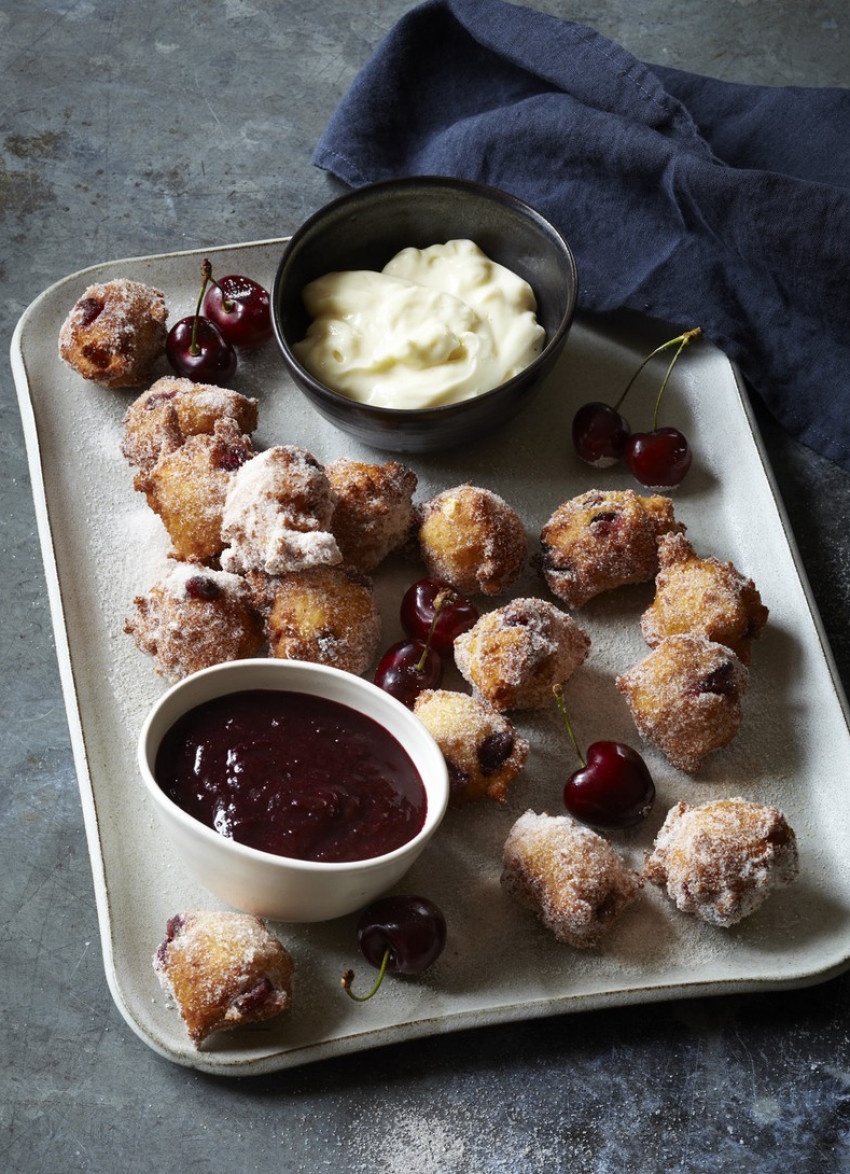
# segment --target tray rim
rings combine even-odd
[[[58,289],[108,268],[226,252],[285,246],[290,237],[286,236],[126,257],[94,263],[51,283],[25,307],[12,334],[10,351],[11,365],[24,432],[26,453],[51,616],[58,667],[82,809],[92,875],[105,976],[114,1003],[131,1030],[157,1054],[174,1063],[213,1075],[259,1075],[434,1034],[433,1019],[421,1019],[259,1056],[233,1053],[175,1053],[144,1029],[125,998],[117,974],[110,896],[106,880],[101,830],[76,685],[67,622],[60,588],[57,555],[49,509],[38,424],[31,396],[23,343],[28,323]],[[850,968],[850,936],[843,955],[818,969],[803,969],[775,978],[759,976],[625,987],[601,991],[458,1012],[449,1019],[439,1017],[443,1033],[472,1030],[508,1023],[620,1006],[732,994],[799,989],[826,982]],[[735,387],[806,604],[835,697],[850,731],[850,707],[809,580],[740,370],[724,355],[733,376]],[[629,312],[623,315],[586,315],[579,312],[577,319],[604,323],[613,330],[620,316],[631,324],[656,320]]]

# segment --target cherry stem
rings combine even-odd
[[[354,972],[351,968],[344,972],[341,979],[341,986],[348,996],[353,1000],[359,1002],[365,1002],[372,998],[377,992],[381,985],[386,972],[388,963],[390,956],[389,948],[385,950],[380,968],[376,979],[370,991],[364,995],[358,995],[353,993],[351,989],[351,983],[354,977]]]
[[[192,332],[189,348],[189,353],[196,357],[199,352],[199,348],[197,342],[197,324],[200,317],[203,299],[206,288],[211,276],[211,264],[208,260],[204,260],[201,267],[202,279],[202,284],[196,307],[193,323]]]
[[[202,273],[205,277],[214,287],[220,291],[222,298],[221,307],[226,312],[232,312],[235,304],[233,299],[228,296],[213,276],[210,260],[205,260],[202,267]]]
[[[434,632],[439,615],[449,598],[451,598],[451,593],[446,590],[441,590],[435,598],[435,608],[434,612],[421,656],[414,666],[414,671],[419,672],[423,671],[429,653]]]
[[[615,405],[614,410],[618,412],[629,391],[644,368],[655,356],[667,349],[678,344],[678,349],[669,367],[660,391],[664,390],[671,370],[683,348],[691,341],[702,334],[701,328],[697,327],[692,329],[661,344],[646,356],[632,376]],[[655,418],[657,419],[658,404],[662,393],[659,393],[655,411]]]
[[[552,687],[556,702],[564,720],[573,749],[580,762],[583,767],[587,765],[586,760],[579,749],[572,725],[563,699],[562,688],[559,684]]]

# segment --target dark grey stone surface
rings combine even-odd
[[[0,596],[2,600],[0,817],[0,982],[3,1040],[0,1062],[0,1169],[25,1174],[70,1172],[311,1171],[535,1174],[546,1171],[820,1172],[850,1170],[850,977],[803,991],[666,1003],[448,1035],[243,1082],[208,1078],[162,1061],[134,1037],[114,1007],[104,979],[90,870],[58,676],[21,431],[10,370],[0,366]],[[55,279],[100,260],[284,235],[334,193],[331,183],[308,163],[311,149],[340,97],[377,42],[411,4],[401,0],[219,0],[210,3],[5,0],[0,12],[0,340],[7,355],[13,327],[28,303]],[[850,79],[850,12],[841,0],[798,4],[788,0],[537,0],[536,7],[593,25],[646,60],[747,82],[846,85]],[[850,677],[850,476],[796,445],[763,417],[766,445],[845,685]]]

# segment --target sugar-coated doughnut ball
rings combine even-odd
[[[381,633],[380,616],[374,598],[371,580],[350,568],[334,567],[315,567],[282,576],[277,582],[267,621],[267,626],[272,655],[278,658],[309,661],[333,666],[358,675],[368,668],[375,656]]]
[[[510,785],[522,771],[529,753],[529,744],[515,729],[512,722],[486,702],[457,691],[437,689],[422,691],[415,700],[413,710],[435,739],[445,758],[450,782],[450,800],[453,806],[459,806],[483,797],[504,803]]]
[[[455,662],[460,672],[473,688],[473,692],[499,710],[541,708],[551,704],[553,686],[564,683],[587,658],[591,640],[571,617],[547,600],[520,597],[480,617],[474,626],[454,641]]]
[[[258,654],[265,644],[265,633],[261,617],[253,604],[251,592],[242,579],[229,573],[187,563],[177,563],[145,594],[134,599],[134,612],[125,620],[124,631],[133,637],[139,649],[153,658],[156,673],[173,682],[201,669],[223,662],[249,658]]]
[[[330,529],[334,510],[335,496],[323,468],[311,454],[299,446],[281,445],[266,449],[239,470],[227,494],[222,517],[222,533],[225,546],[221,561],[223,567],[238,574],[257,570],[273,575],[341,562],[342,556]]]
[[[418,535],[420,553],[431,577],[445,580],[463,594],[497,595],[506,591],[519,577],[526,563],[528,552],[527,537],[521,520],[515,510],[501,497],[489,490],[466,484],[445,490],[421,506],[419,512]]]
[[[624,862],[608,840],[568,816],[554,816],[527,811],[514,824],[504,845],[501,884],[505,892],[534,913],[557,940],[578,948],[593,947],[600,941],[628,906],[639,897],[642,885],[642,878]]]
[[[656,578],[656,592],[654,600],[641,617],[641,629],[648,644],[654,648],[666,636],[691,633],[705,635],[709,640],[728,646],[746,664],[750,664],[752,643],[761,633],[768,619],[768,612],[753,581],[740,574],[731,562],[721,562],[713,557],[698,557],[691,544],[680,534],[668,534],[661,538],[658,547],[659,572]]]
[[[570,608],[579,608],[601,593],[618,587],[652,580],[658,569],[657,543],[662,534],[682,531],[685,527],[676,521],[671,500],[661,495],[640,496],[631,490],[604,490],[592,489],[566,502],[557,508],[542,529],[539,568],[550,590]]]
[[[727,928],[755,912],[774,889],[791,884],[800,873],[796,836],[782,812],[775,807],[738,798],[710,801],[696,807],[680,802],[670,810],[644,865],[646,879],[665,890],[680,911],[694,915],[711,924]]]
[[[192,911],[176,915],[168,921],[165,938],[154,955],[153,966],[163,988],[174,1001],[193,1043],[198,1047],[212,1034],[272,1019],[290,1008],[293,995],[294,963],[286,948],[259,917],[232,911]]]
[[[83,378],[111,388],[134,387],[147,381],[157,360],[165,351],[167,309],[162,291],[141,283],[123,278],[90,285],[71,309],[60,330],[59,351],[61,358]]]
[[[205,563],[216,560],[226,543],[222,531],[223,515],[226,498],[237,471],[249,463],[253,456],[251,437],[241,434],[236,421],[225,417],[216,421],[212,433],[190,436],[180,446],[161,454],[149,473],[139,472],[135,480],[136,487],[145,494],[149,505],[160,517],[172,542],[171,556],[177,559]]]
[[[212,433],[217,420],[227,417],[235,421],[241,434],[250,435],[257,428],[258,401],[231,390],[174,376],[165,376],[158,380],[129,406],[125,414],[121,451],[131,465],[146,473],[152,469],[161,454],[177,448],[191,435]]]
[[[667,637],[644,659],[616,679],[616,684],[626,700],[640,735],[660,749],[674,766],[689,773],[697,772],[705,755],[728,745],[738,732],[742,718],[742,698],[748,682],[748,669],[730,649],[701,636],[686,634]]]
[[[371,572],[391,553],[403,545],[411,533],[415,516],[413,497],[418,481],[416,474],[397,461],[376,464],[347,458],[340,458],[325,465],[325,471],[336,498],[331,528],[346,564],[362,572]]]

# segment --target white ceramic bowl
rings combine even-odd
[[[359,910],[400,880],[423,851],[442,821],[450,794],[445,760],[435,741],[413,713],[385,692],[364,679],[330,667],[303,662],[270,658],[228,662],[199,672],[174,685],[155,703],[142,728],[137,749],[142,776],[166,834],[190,871],[210,891],[232,907],[277,921],[308,922],[328,920]],[[419,772],[426,790],[427,808],[424,826],[412,840],[387,854],[359,861],[336,863],[312,862],[281,856],[248,847],[224,837],[183,811],[157,784],[154,773],[157,750],[166,732],[183,713],[213,698],[236,692],[256,689],[300,692],[320,696],[360,711],[385,728],[404,747]]]

